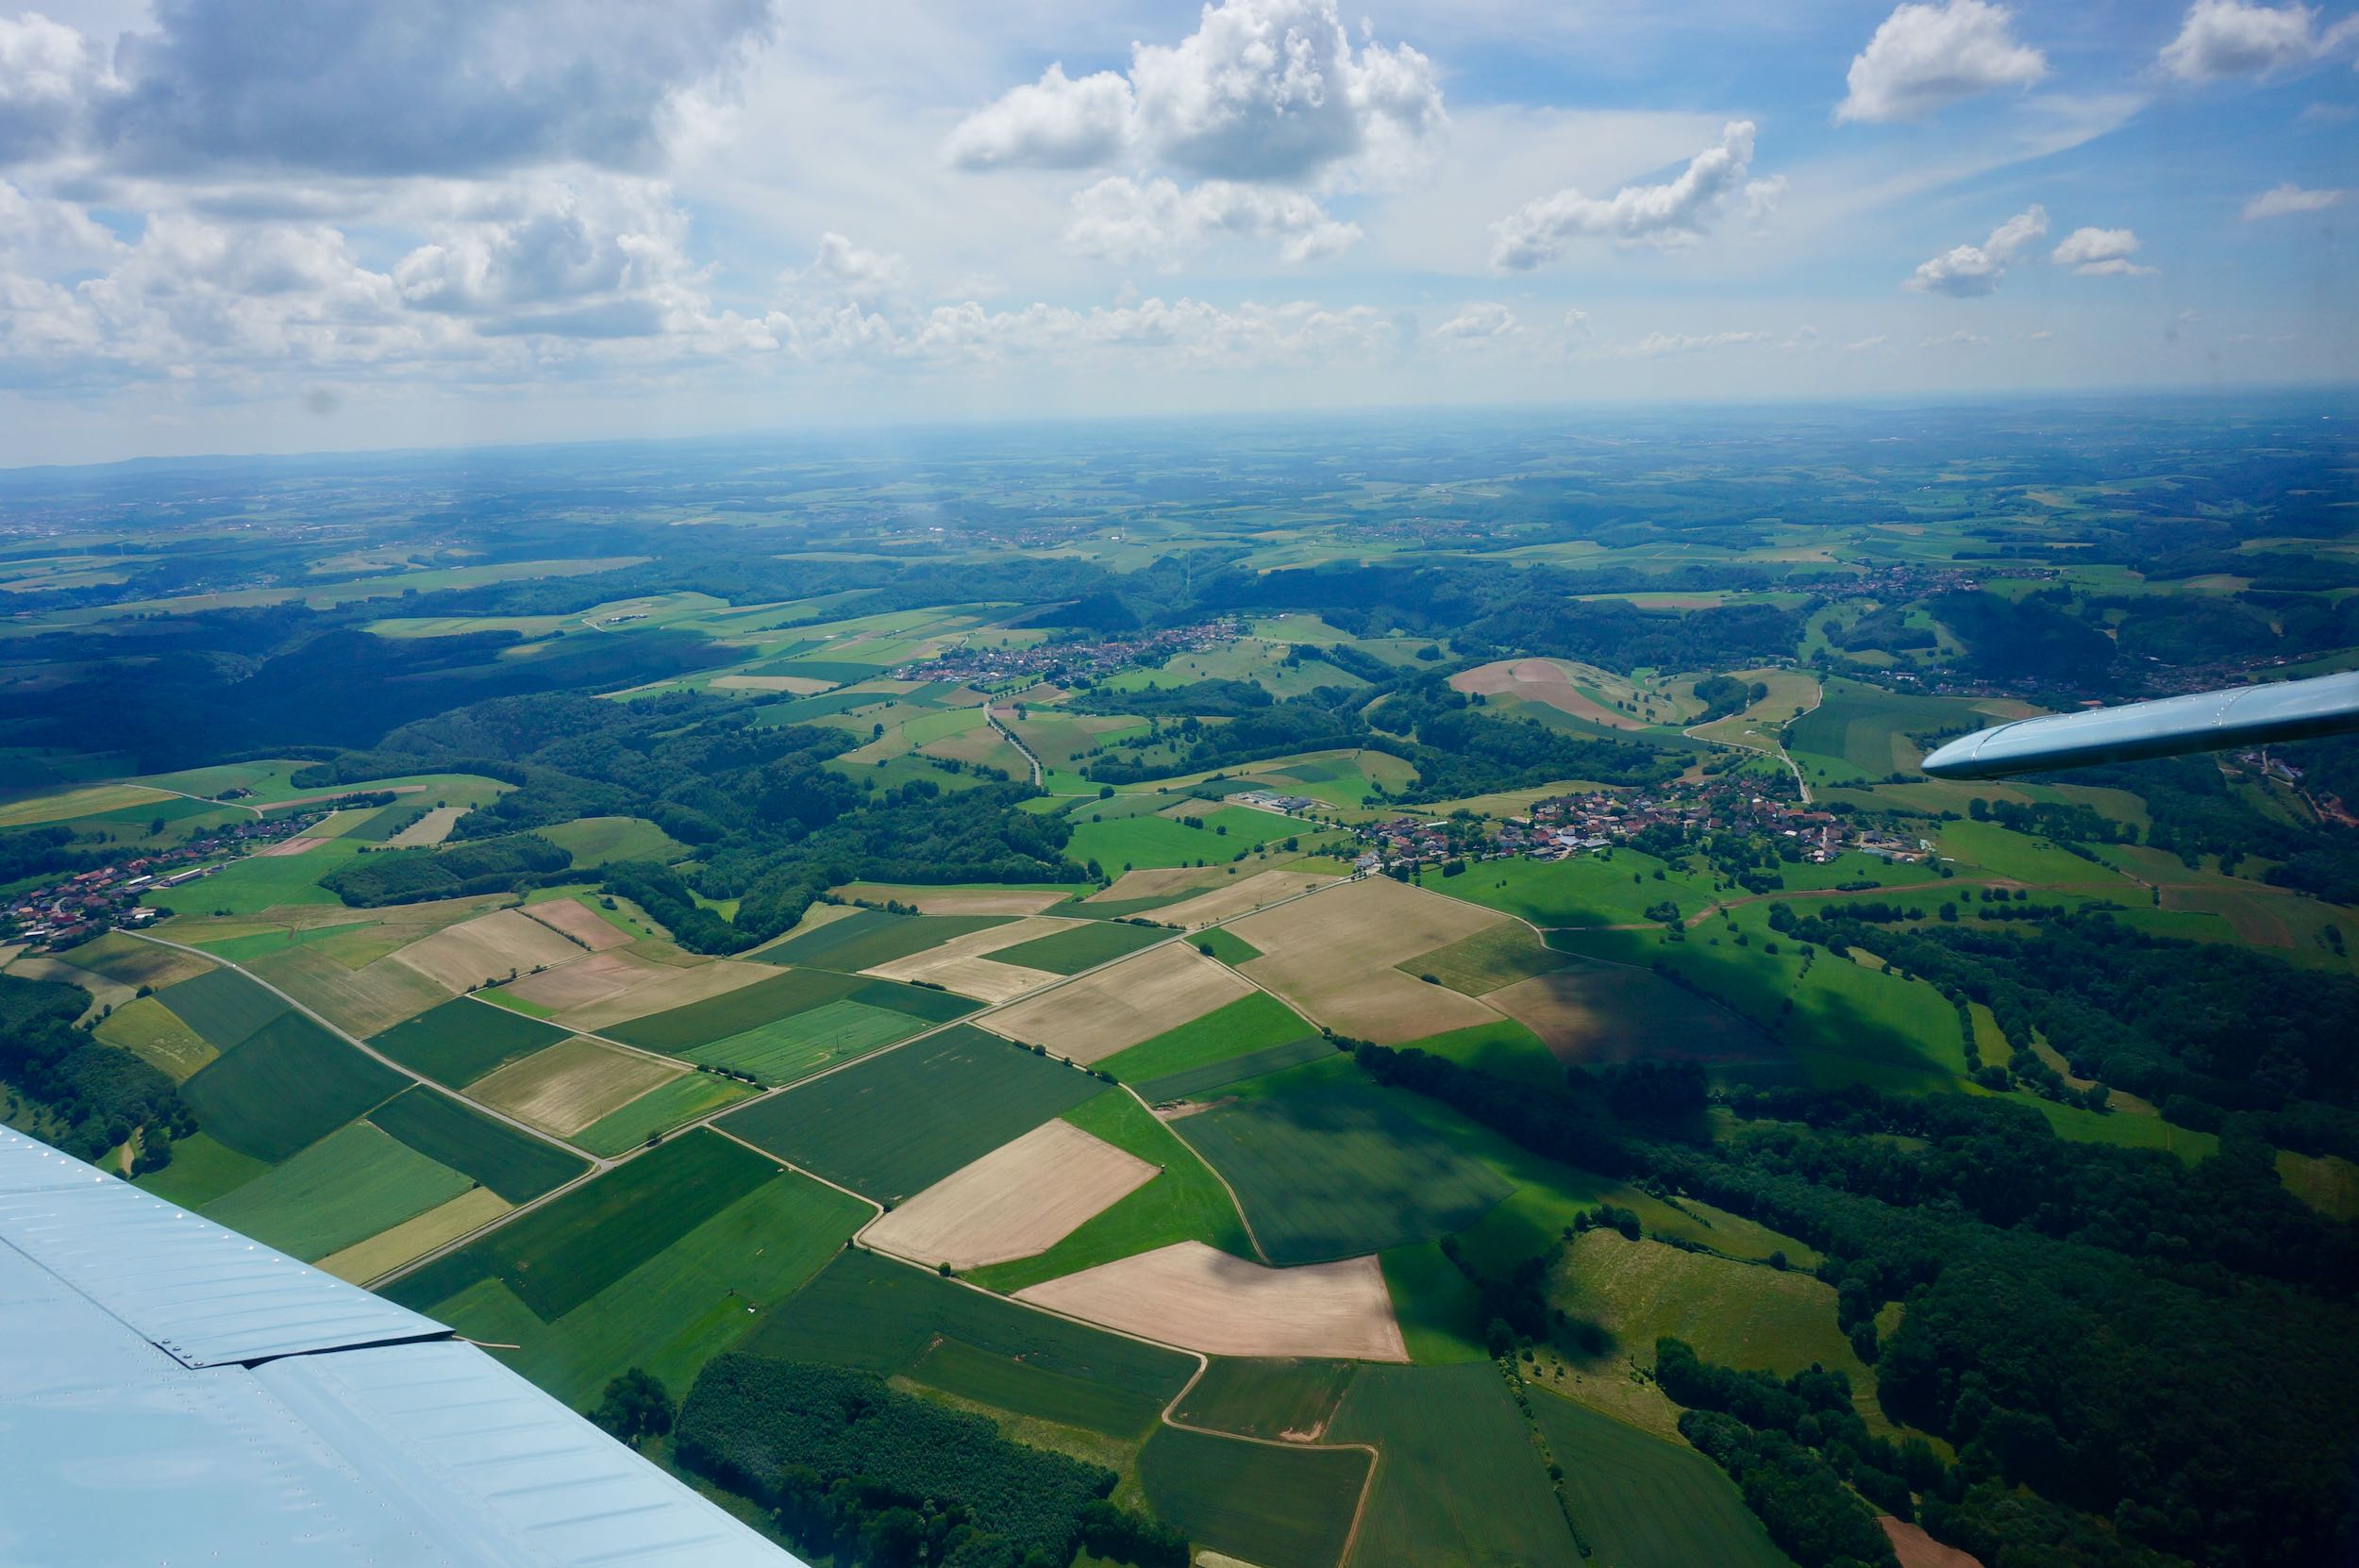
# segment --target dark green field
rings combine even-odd
[[[422,1087],[413,1087],[370,1112],[369,1121],[421,1154],[460,1171],[513,1204],[524,1203],[579,1175],[588,1165],[580,1157],[485,1115],[456,1099]]]
[[[1266,1568],[1337,1568],[1368,1473],[1371,1457],[1359,1449],[1305,1449],[1256,1443],[1173,1427],[1160,1428],[1140,1454],[1138,1476],[1155,1512],[1185,1529],[1195,1543]]]
[[[884,1202],[904,1199],[1043,1122],[1106,1090],[1100,1081],[971,1026],[958,1026],[905,1047],[884,1052],[795,1091],[772,1096],[728,1116],[728,1130],[796,1165]]]
[[[1127,925],[1114,921],[1096,921],[1077,928],[1062,931],[990,953],[990,960],[1062,975],[1070,975],[1106,963],[1172,936],[1167,928]]]
[[[498,1278],[545,1324],[578,1306],[700,1223],[768,1180],[778,1167],[741,1143],[700,1130],[679,1137],[502,1227],[481,1241],[400,1279],[385,1293],[423,1310],[485,1278]]]
[[[841,999],[859,988],[861,982],[847,976],[813,969],[795,969],[689,1005],[620,1023],[599,1032],[647,1050],[677,1054],[737,1035],[778,1020]]]
[[[858,971],[916,954],[957,936],[1010,923],[1013,917],[994,915],[965,916],[902,915],[877,909],[862,909],[755,955],[762,961],[783,964],[810,965],[844,972]]]
[[[684,1075],[641,1096],[583,1129],[572,1140],[579,1146],[601,1156],[613,1157],[683,1122],[700,1117],[755,1093],[750,1087],[715,1074],[694,1073]]]
[[[1358,1367],[1358,1362],[1213,1358],[1174,1412],[1175,1418],[1191,1425],[1275,1441],[1323,1437]]]
[[[1196,1368],[1192,1358],[1079,1325],[859,1250],[844,1252],[816,1278],[767,1319],[745,1347],[753,1353],[912,1376],[943,1391],[1009,1411],[1117,1436],[1133,1437],[1150,1426]]]
[[[1105,1059],[1098,1065],[1122,1081],[1139,1084],[1213,1065],[1316,1034],[1315,1029],[1285,1005],[1264,992],[1256,992]]]
[[[501,1066],[568,1038],[565,1030],[470,997],[454,998],[370,1039],[372,1046],[419,1074],[457,1090]]]
[[[159,990],[155,995],[196,1033],[226,1055],[290,1009],[287,1002],[246,976],[228,968],[218,968]]]
[[[189,1079],[181,1090],[208,1134],[236,1151],[276,1164],[409,1086],[405,1077],[339,1040],[310,1019],[288,1011]]]
[[[1313,1034],[1241,1056],[1140,1082],[1135,1086],[1142,1096],[1156,1103],[1199,1095],[1231,1083],[1331,1057],[1335,1054],[1335,1045],[1323,1036]]]
[[[1383,1456],[1354,1557],[1369,1563],[1446,1562],[1493,1568],[1577,1560],[1575,1542],[1526,1426],[1497,1367],[1486,1362],[1452,1367],[1364,1366],[1346,1393],[1330,1433],[1333,1441],[1375,1443]]]
[[[1627,1568],[1685,1568],[1703,1562],[1732,1568],[1790,1568],[1789,1560],[1775,1547],[1733,1484],[1715,1463],[1681,1443],[1658,1438],[1542,1390],[1530,1395],[1535,1419],[1564,1476],[1564,1490],[1598,1562]]]
[[[1828,681],[1821,704],[1786,726],[1786,743],[1807,768],[1835,783],[1854,778],[1879,779],[1896,772],[1913,772],[1921,751],[1907,736],[1969,726],[1989,722],[1966,701],[1905,694],[1846,680]]]
[[[1228,1180],[1271,1262],[1284,1265],[1352,1257],[1452,1233],[1474,1222],[1512,1190],[1502,1178],[1463,1156],[1368,1085],[1347,1081],[1215,1108],[1175,1124],[1175,1128]]]
[[[1263,956],[1261,950],[1243,938],[1224,928],[1213,927],[1195,933],[1187,939],[1210,956],[1230,965],[1237,965]]]

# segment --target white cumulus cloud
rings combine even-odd
[[[2156,269],[2131,260],[2142,243],[2131,228],[2107,229],[2089,226],[2077,229],[2053,249],[2050,259],[2056,264],[2072,266],[2082,275],[2137,275],[2152,274]]]
[[[1913,290],[1961,297],[1986,294],[1994,291],[2009,264],[2026,246],[2046,235],[2049,225],[2045,208],[2036,204],[2000,225],[1981,245],[1961,244],[1919,265],[1906,285]]]
[[[2316,26],[2317,11],[2297,3],[2276,8],[2251,4],[2244,0],[2196,0],[2184,17],[2180,32],[2160,52],[2161,64],[2183,81],[2202,82],[2241,75],[2263,75],[2308,63],[2359,40],[2359,19],[2348,19],[2320,33]]]
[[[1392,154],[1421,142],[1444,123],[1441,90],[1430,61],[1411,46],[1364,41],[1355,49],[1333,0],[1224,0],[1202,8],[1197,30],[1176,44],[1134,43],[1129,73],[1099,72],[1075,79],[1054,65],[1038,82],[1018,88],[961,122],[945,143],[945,155],[956,167],[1098,167],[1133,151],[1178,174],[1207,180],[1305,182],[1351,160]]]
[[[1519,328],[1516,319],[1510,307],[1498,302],[1474,302],[1464,307],[1455,315],[1435,328],[1433,335],[1440,339],[1472,341],[1495,339],[1514,333]]]
[[[2240,215],[2248,222],[2322,210],[2339,204],[2349,193],[2341,189],[2305,189],[2292,182],[2285,182],[2253,197],[2244,205]]]
[[[1164,177],[1142,181],[1112,175],[1080,192],[1072,199],[1076,216],[1064,241],[1075,253],[1119,263],[1146,260],[1169,267],[1219,238],[1228,237],[1278,241],[1282,260],[1298,264],[1337,255],[1363,237],[1357,225],[1333,220],[1314,199],[1298,192],[1275,191],[1230,181],[1211,181],[1188,190]]]
[[[1677,177],[1662,184],[1627,186],[1610,197],[1593,199],[1571,188],[1535,200],[1491,225],[1495,267],[1523,271],[1558,259],[1580,239],[1603,238],[1625,243],[1671,247],[1696,243],[1706,227],[1737,203],[1755,214],[1767,210],[1782,189],[1782,179],[1747,181],[1755,147],[1756,126],[1750,121],[1729,123],[1718,144],[1698,153]]]
[[[1902,4],[1896,8],[1851,63],[1847,77],[1848,93],[1834,111],[1836,121],[1883,122],[1921,118],[1953,102],[2000,88],[2032,86],[2049,75],[2045,55],[2014,37],[2012,13],[2004,7],[1979,0],[1948,0],[1940,4]]]

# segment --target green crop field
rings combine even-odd
[[[847,973],[873,967],[917,954],[961,935],[1012,923],[1013,917],[999,915],[942,916],[896,914],[876,909],[863,909],[755,954],[761,961],[810,966]]]
[[[159,1198],[192,1209],[201,1209],[264,1175],[272,1168],[266,1163],[231,1149],[201,1131],[175,1142],[173,1161],[162,1170],[139,1176],[137,1185]]]
[[[1108,1058],[1096,1064],[1122,1081],[1139,1083],[1213,1065],[1258,1051],[1316,1035],[1316,1030],[1294,1011],[1267,993],[1256,992]]]
[[[423,1087],[413,1087],[371,1112],[369,1120],[410,1147],[470,1176],[512,1204],[522,1204],[573,1178],[586,1169],[586,1162],[571,1152],[492,1118],[452,1097]]]
[[[1412,1042],[1410,1046],[1507,1079],[1537,1085],[1559,1086],[1564,1081],[1565,1064],[1525,1025],[1514,1019],[1501,1019],[1495,1023],[1475,1025]]]
[[[560,825],[536,829],[543,837],[571,852],[575,868],[591,869],[617,861],[670,862],[689,853],[689,847],[675,841],[652,821],[631,816],[585,817]]]
[[[772,1086],[793,1083],[838,1061],[852,1059],[923,1030],[925,1023],[904,1013],[846,999],[827,1003],[710,1043],[678,1050],[673,1053],[690,1061],[745,1072]]]
[[[1651,1365],[1655,1341],[1665,1334],[1685,1340],[1705,1360],[1791,1375],[1815,1363],[1846,1372],[1858,1389],[1873,1390],[1874,1373],[1860,1361],[1837,1324],[1833,1289],[1799,1268],[1786,1271],[1690,1252],[1652,1241],[1631,1242],[1601,1228],[1579,1236],[1549,1283],[1550,1305],[1604,1330],[1614,1345],[1598,1359],[1618,1365],[1626,1355]]]
[[[113,930],[58,956],[67,962],[126,986],[163,985],[175,975],[187,975],[205,961],[177,951]]]
[[[1263,955],[1261,949],[1226,928],[1213,927],[1195,933],[1187,939],[1209,956],[1232,966],[1242,964]]]
[[[902,1200],[1017,1136],[1105,1090],[1099,1080],[968,1026],[958,1026],[912,1044],[877,1055],[799,1089],[772,1096],[728,1115],[728,1130],[798,1166],[882,1201]]]
[[[142,903],[165,903],[174,909],[247,914],[283,906],[338,904],[338,895],[318,885],[320,877],[345,865],[361,852],[359,842],[338,837],[292,855],[250,856],[234,861],[197,883],[144,895]]]
[[[742,1035],[764,1026],[839,1000],[859,989],[862,983],[854,977],[816,969],[793,969],[688,1005],[611,1026],[601,1031],[610,1037],[649,1050],[682,1056],[690,1049]]]
[[[1411,1359],[1418,1364],[1450,1364],[1489,1359],[1481,1293],[1463,1271],[1441,1251],[1437,1243],[1428,1242],[1394,1248],[1381,1253],[1380,1265]]]
[[[987,956],[994,961],[1068,976],[1103,964],[1171,937],[1173,933],[1165,927],[1133,926],[1112,921],[1098,921],[993,952]]]
[[[744,1195],[671,1235],[677,1237],[584,1301],[544,1326],[500,1278],[484,1278],[427,1309],[466,1334],[523,1347],[502,1361],[577,1410],[591,1408],[610,1379],[632,1366],[643,1367],[682,1395],[707,1360],[739,1343],[766,1321],[766,1316],[828,1264],[870,1211],[865,1204],[806,1177],[776,1170]]]
[[[1298,826],[1273,814],[1242,808],[1207,808],[1200,813],[1201,827],[1192,827],[1177,819],[1150,815],[1093,823],[1081,810],[1074,812],[1075,829],[1063,853],[1077,864],[1095,859],[1110,876],[1124,870],[1224,863],[1245,851],[1299,831]]]
[[[208,1218],[309,1261],[329,1255],[462,1193],[474,1184],[469,1176],[437,1162],[362,1121],[345,1126],[207,1207]]]
[[[1623,1568],[1691,1568],[1699,1563],[1723,1568],[1792,1568],[1789,1560],[1776,1548],[1732,1482],[1715,1463],[1683,1443],[1656,1437],[1543,1390],[1530,1395],[1536,1422],[1564,1476],[1567,1498],[1598,1563]]]
[[[1458,1231],[1473,1222],[1511,1191],[1507,1182],[1449,1146],[1368,1085],[1347,1081],[1215,1108],[1176,1124],[1182,1136],[1230,1182],[1270,1261],[1288,1265],[1356,1256]]]
[[[616,1156],[685,1122],[694,1121],[758,1092],[748,1086],[717,1074],[691,1073],[661,1085],[581,1130],[572,1141],[578,1146],[604,1157]]]
[[[1359,1449],[1307,1449],[1262,1444],[1174,1427],[1157,1430],[1139,1456],[1139,1479],[1154,1512],[1185,1529],[1195,1543],[1263,1568],[1337,1568],[1369,1474],[1370,1456]]]
[[[1496,1365],[1469,1364],[1455,1367],[1366,1366],[1352,1379],[1330,1430],[1333,1441],[1374,1443],[1383,1454],[1353,1558],[1366,1563],[1451,1562],[1495,1568],[1575,1560],[1578,1549],[1525,1423]]]
[[[93,1026],[95,1039],[129,1050],[176,1081],[183,1080],[216,1058],[219,1053],[153,995],[120,1005]]]
[[[543,1323],[553,1323],[616,1282],[686,1233],[778,1176],[779,1167],[750,1149],[710,1132],[698,1131],[672,1140],[393,1283],[383,1293],[424,1311],[482,1280],[500,1280]]]
[[[1163,1123],[1125,1092],[1103,1093],[1067,1111],[1062,1119],[1096,1137],[1162,1168],[1161,1173],[1083,1224],[1046,1252],[975,1271],[972,1277],[986,1288],[1005,1293],[1180,1242],[1195,1240],[1239,1257],[1254,1256],[1234,1203],[1208,1165]]]
[[[471,997],[456,997],[369,1039],[371,1046],[413,1071],[453,1088],[460,1088],[498,1068],[567,1038],[566,1031]]]
[[[1647,908],[1669,899],[1685,913],[1695,913],[1716,899],[1709,878],[1667,868],[1665,862],[1631,848],[1615,848],[1610,859],[1590,854],[1554,861],[1521,859],[1478,864],[1461,876],[1424,876],[1419,885],[1521,919],[1542,927],[1580,927],[1643,923]],[[1665,880],[1654,880],[1656,870],[1665,871]]]
[[[1446,987],[1468,995],[1480,995],[1521,980],[1558,970],[1572,960],[1545,945],[1535,932],[1518,921],[1499,924],[1396,965],[1402,972],[1420,976],[1430,976]],[[1487,868],[1476,867],[1467,875],[1485,876]]]
[[[288,1011],[189,1079],[181,1090],[204,1128],[222,1143],[248,1155],[276,1164],[407,1087],[409,1079],[340,1041],[308,1018]]]
[[[791,1302],[770,1313],[745,1347],[759,1354],[858,1368],[889,1376],[906,1374],[1009,1412],[1103,1432],[1132,1435],[1149,1426],[1195,1371],[1194,1358],[1077,1324],[859,1250],[844,1252]],[[941,1350],[951,1343],[962,1348],[945,1358]]]
[[[1315,1441],[1325,1435],[1359,1363],[1347,1361],[1213,1358],[1174,1412],[1174,1418],[1191,1425],[1275,1441]]]
[[[1896,772],[1913,772],[1923,752],[1906,738],[1913,732],[1925,733],[1989,723],[1966,701],[1896,693],[1839,678],[1827,683],[1820,706],[1786,726],[1786,742],[1805,770],[1836,784],[1854,778],[1879,779]]]
[[[246,976],[230,969],[218,968],[158,991],[154,996],[218,1051],[228,1052],[290,1009],[287,1002]]]
[[[1141,1081],[1135,1087],[1143,1097],[1155,1104],[1202,1095],[1230,1084],[1332,1057],[1337,1052],[1333,1043],[1319,1034],[1311,1034],[1273,1046],[1265,1047],[1237,1057]]]

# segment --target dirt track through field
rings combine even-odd
[[[561,899],[528,908],[524,911],[527,916],[594,952],[601,952],[629,943],[632,938],[585,906],[571,899]]]
[[[1272,869],[1153,911],[1151,917],[1162,923],[1194,929],[1233,919],[1265,907],[1343,879],[1339,876]]]
[[[1184,1242],[1021,1290],[1015,1298],[1122,1330],[1212,1354],[1246,1357],[1307,1357],[1403,1361],[1409,1359],[1378,1260],[1372,1257],[1280,1270],[1236,1258],[1196,1242]]]
[[[540,968],[563,964],[584,957],[581,947],[513,909],[503,909],[454,926],[407,945],[392,957],[455,993]]]
[[[1160,1168],[1062,1121],[1053,1119],[944,1178],[872,1224],[862,1235],[863,1243],[917,1262],[966,1269],[1039,1254],[1160,1173]]]
[[[1601,705],[1577,690],[1566,672],[1556,662],[1543,658],[1497,661],[1450,677],[1451,688],[1470,694],[1507,695],[1550,707],[1575,717],[1613,728],[1632,730],[1645,727],[1642,721]]]

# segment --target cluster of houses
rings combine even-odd
[[[1322,803],[1306,796],[1280,793],[1258,788],[1231,793],[1225,797],[1227,804],[1247,807],[1291,816],[1304,815],[1318,808]]]
[[[0,940],[56,949],[75,945],[114,926],[140,925],[159,917],[160,910],[141,906],[142,896],[198,879],[236,858],[294,835],[319,820],[321,814],[297,812],[226,826],[202,837],[168,847],[146,851],[113,864],[67,876],[18,894],[0,914]]]
[[[931,659],[892,669],[889,676],[898,680],[949,680],[986,689],[1020,677],[1061,684],[1105,679],[1133,666],[1154,666],[1176,655],[1207,651],[1226,645],[1244,633],[1243,622],[1235,618],[1222,618],[1187,626],[1073,641],[1047,642],[1028,647],[953,646]]]

